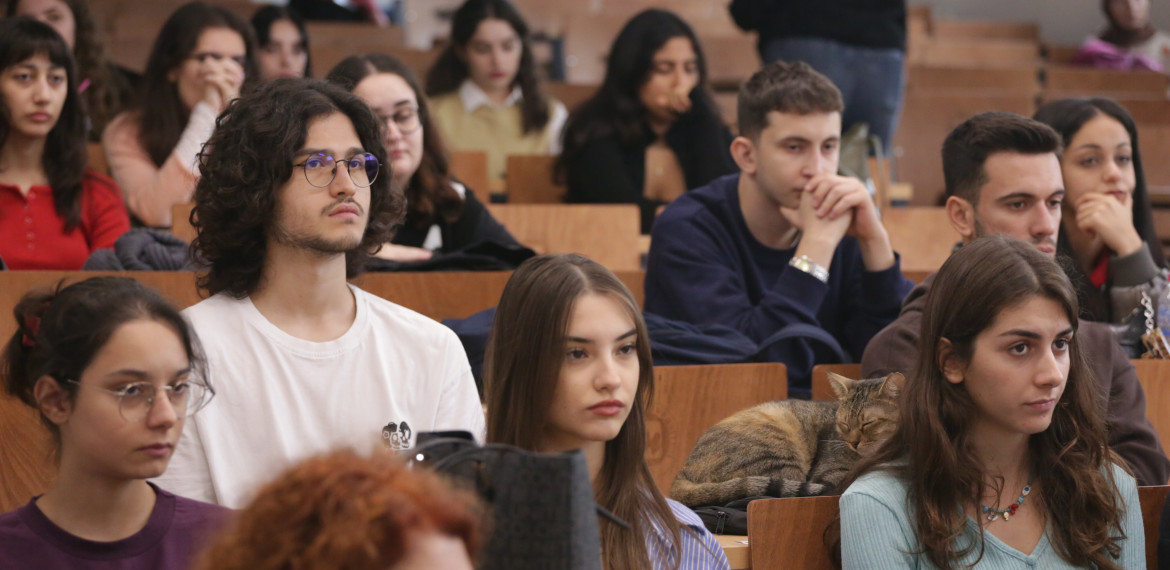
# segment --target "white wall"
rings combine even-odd
[[[1038,22],[1041,26],[1041,38],[1051,43],[1063,45],[1078,45],[1088,36],[1096,34],[1105,25],[1100,0],[911,0],[912,4],[930,5],[934,17],[1010,21]],[[1170,3],[1163,0],[1151,0],[1151,13],[1155,26],[1164,30],[1170,30]]]

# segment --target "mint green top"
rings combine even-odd
[[[842,561],[844,569],[880,570],[885,569],[936,569],[924,555],[914,553],[919,547],[914,528],[910,506],[906,503],[907,489],[903,481],[890,471],[874,471],[862,476],[845,491],[840,500]],[[1045,533],[1029,556],[1002,542],[991,533],[986,533],[983,557],[971,568],[984,569],[1075,569],[1058,555]],[[1113,475],[1126,508],[1122,520],[1122,530],[1127,538],[1121,542],[1122,550],[1119,562],[1123,569],[1146,569],[1143,524],[1135,479],[1113,464]],[[968,517],[966,529],[960,541],[973,541],[982,530],[976,521]],[[978,556],[977,547],[956,565],[961,568],[973,564]]]

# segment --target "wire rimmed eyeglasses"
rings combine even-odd
[[[396,125],[400,133],[405,134],[410,134],[416,131],[422,126],[421,118],[422,108],[414,106],[405,106],[397,108],[392,114],[379,114],[378,119],[385,124],[388,129],[391,124]]]
[[[153,408],[159,389],[155,384],[145,381],[126,384],[116,389],[111,389],[86,384],[73,380],[66,381],[83,388],[91,388],[113,395],[118,401],[119,412],[125,421],[133,423],[144,421]],[[163,387],[170,403],[177,417],[189,417],[204,407],[210,400],[213,392],[203,384],[191,381],[181,381]]]
[[[335,179],[338,163],[332,156],[321,153],[309,155],[304,162],[294,164],[294,167],[302,167],[306,180],[314,187],[323,188],[329,186]],[[369,187],[376,179],[380,169],[380,164],[377,158],[369,153],[358,153],[341,162],[346,165],[345,169],[355,185],[362,188]]]

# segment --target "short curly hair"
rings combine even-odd
[[[391,189],[389,166],[378,119],[361,99],[324,80],[280,79],[267,83],[233,102],[217,120],[216,129],[199,156],[201,176],[196,187],[191,222],[198,232],[191,246],[193,256],[209,269],[198,281],[198,286],[213,295],[223,292],[240,299],[252,293],[258,285],[266,253],[269,233],[276,220],[277,190],[292,177],[294,156],[304,145],[311,120],[340,111],[350,119],[365,151],[373,154],[384,167],[371,186],[368,224],[359,246],[346,253],[348,279],[360,274],[368,257],[391,239],[405,212],[406,203],[402,193]]]
[[[433,472],[408,469],[400,460],[384,452],[367,459],[347,449],[305,460],[262,488],[251,503],[238,513],[236,521],[203,553],[195,568],[199,570],[275,570],[308,568],[322,570],[380,570],[394,566],[407,554],[413,532],[437,533],[461,540],[471,560],[475,561],[483,539],[480,522],[485,512],[471,493],[450,486]]]

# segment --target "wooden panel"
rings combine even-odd
[[[326,41],[318,42],[311,35],[310,48],[315,77],[325,78],[333,67],[349,56],[370,53],[380,53],[391,56],[399,60],[415,73],[420,82],[425,80],[426,74],[440,53],[441,49],[421,50],[394,45],[385,39],[381,39],[376,43],[351,44],[337,41]]]
[[[910,183],[915,186],[911,206],[940,206],[944,188],[940,154],[942,142],[954,127],[979,112],[994,110],[1009,111],[1031,117],[1035,106],[1034,98],[1026,94],[1006,94],[998,92],[938,93],[923,94],[907,92],[903,112],[895,138],[895,145],[899,150],[896,169],[900,181]]]
[[[1170,360],[1137,359],[1132,361],[1136,369],[1137,375],[1146,397],[1146,415],[1151,422],[1161,442],[1170,442],[1170,413],[1166,413],[1170,408]]]
[[[861,379],[861,365],[854,363],[849,364],[819,364],[814,366],[811,379],[812,389],[812,399],[827,401],[838,399],[833,391],[829,382],[828,373],[832,372],[856,380]]]
[[[715,535],[716,540],[718,541],[726,556],[731,570],[746,570],[750,569],[750,547],[747,536],[735,535]]]
[[[109,171],[106,156],[103,148],[100,142],[87,142],[87,168],[109,176]]]
[[[566,81],[570,83],[598,85],[604,80],[606,65],[606,55],[611,44],[628,19],[624,16],[612,14],[577,17],[565,22],[564,36]]]
[[[952,38],[937,37],[923,41],[909,58],[911,64],[952,65],[965,65],[997,68],[1039,64],[1039,43],[1035,41],[1023,40]]]
[[[1162,512],[1170,486],[1163,485],[1161,486],[1146,486],[1138,488],[1139,499],[1143,522],[1147,564],[1147,568],[1152,569],[1162,568],[1158,564],[1158,541]]]
[[[56,472],[53,460],[53,445],[48,431],[41,423],[38,411],[5,393],[0,393],[0,442],[0,512],[8,512],[27,503],[30,498],[47,490]]]
[[[553,168],[556,157],[545,155],[509,155],[506,160],[506,168],[505,185],[509,204],[563,204],[566,191],[564,186],[556,184],[553,177]]]
[[[1077,93],[1085,95],[1096,93],[1115,93],[1146,94],[1152,96],[1164,96],[1170,83],[1170,78],[1160,73],[1155,72],[1102,70],[1080,67],[1057,65],[1048,65],[1043,71],[1045,90],[1066,93]]]
[[[655,368],[655,394],[646,414],[647,434],[646,458],[655,481],[664,493],[668,493],[671,483],[701,435],[708,428],[736,412],[760,403],[787,398],[787,375],[785,365],[778,363],[756,364],[697,365],[687,366],[661,366]]]
[[[1045,61],[1049,64],[1053,64],[1066,65],[1071,64],[1072,60],[1081,47],[1074,45],[1056,45],[1048,44],[1043,47]]]
[[[1170,124],[1159,125],[1149,124],[1139,125],[1139,142],[1146,178],[1147,186],[1170,186],[1170,159]]]
[[[614,271],[640,269],[641,265],[637,247],[640,230],[640,215],[637,205],[628,204],[588,205],[584,204],[489,204],[489,209],[493,216],[504,225],[517,240],[540,253],[581,253]]]
[[[480,202],[486,204],[490,202],[492,192],[488,170],[488,160],[486,152],[482,151],[465,150],[451,152],[450,170],[454,177],[472,191]]]
[[[1035,23],[969,20],[937,19],[932,22],[931,31],[935,36],[948,39],[957,38],[1024,40],[1036,41],[1040,39],[1039,25]]]
[[[555,81],[550,81],[545,84],[545,89],[549,96],[563,103],[568,111],[571,112],[595,93],[600,86],[597,84],[574,84]]]
[[[193,202],[189,203],[180,203],[172,207],[172,225],[171,232],[177,237],[189,243],[196,237],[196,231],[190,222],[190,215],[194,206]]]
[[[307,32],[310,39],[310,53],[317,75],[322,78],[339,62],[350,55],[379,52],[390,53],[397,48],[404,48],[404,33],[401,27],[381,28],[369,23],[311,21],[306,23]],[[420,63],[408,52],[403,62],[409,66]]]
[[[904,271],[919,272],[935,272],[949,256],[954,246],[961,238],[951,225],[944,208],[940,207],[887,208],[882,214],[882,221],[889,235],[891,244],[895,251],[901,254],[901,266]]]
[[[838,496],[765,499],[753,501],[748,506],[748,534],[751,547],[751,569],[756,570],[833,570],[833,566],[823,539],[824,530],[838,518]]]
[[[937,65],[913,65],[908,67],[906,91],[916,93],[942,91],[969,91],[975,89],[982,91],[1002,91],[1032,95],[1037,94],[1041,90],[1036,66],[1024,66],[996,68]]]
[[[700,43],[706,56],[709,82],[716,89],[733,91],[738,91],[740,84],[745,81],[761,67],[762,63],[756,47],[757,41],[755,34],[740,34],[729,36],[700,36]]]

